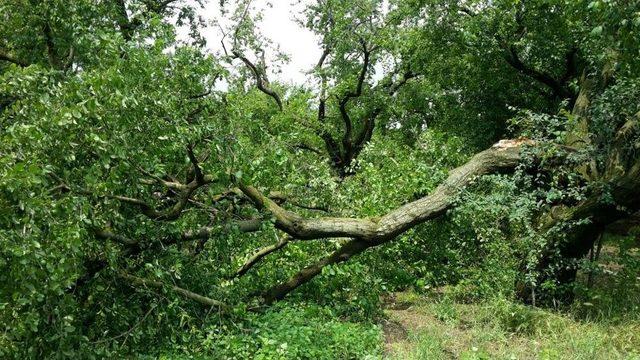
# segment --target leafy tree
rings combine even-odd
[[[502,239],[519,245],[510,260],[513,276],[507,278],[524,301],[570,300],[578,263],[607,226],[640,210],[640,162],[638,156],[638,63],[640,16],[637,1],[418,1],[322,0],[312,3],[301,16],[301,23],[319,36],[323,56],[309,75],[318,85],[294,88],[271,80],[264,54],[268,43],[255,27],[260,16],[248,2],[219,4],[233,23],[224,37],[225,54],[206,53],[193,1],[41,1],[5,0],[0,6],[5,21],[0,24],[0,268],[0,319],[8,328],[0,337],[2,356],[80,356],[88,351],[98,356],[127,352],[113,340],[132,337],[130,346],[142,352],[156,350],[157,338],[186,339],[189,330],[203,326],[215,308],[220,326],[280,300],[302,286],[309,295],[325,296],[305,284],[324,272],[328,288],[350,282],[361,294],[382,286],[363,271],[403,263],[445,274],[438,257],[457,258],[460,265],[475,264],[483,253],[495,258],[506,253],[504,246],[467,245],[467,240]],[[190,25],[189,41],[177,40],[176,25]],[[337,265],[365,252],[346,274]],[[130,324],[136,316],[155,319],[154,325]],[[364,313],[377,294],[360,299]],[[351,299],[356,295],[341,288],[334,292]]]

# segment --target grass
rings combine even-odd
[[[605,359],[640,359],[640,322],[636,320],[620,321],[615,324],[605,321],[586,321],[575,317],[570,313],[561,314],[556,312],[532,308],[501,300],[480,304],[467,304],[455,303],[445,299],[437,300],[419,297],[411,293],[396,294],[396,303],[404,304],[402,309],[392,307],[386,311],[389,322],[401,325],[408,335],[403,339],[397,339],[386,345],[387,353],[391,359]]]
[[[332,306],[322,306],[306,303],[297,304],[282,302],[265,312],[248,314],[242,321],[234,322],[221,329],[219,323],[197,331],[198,336],[181,349],[173,348],[159,358],[166,359],[384,359],[524,359],[640,359],[640,251],[635,247],[615,247],[606,245],[603,249],[597,268],[594,268],[593,286],[584,286],[572,308],[560,310],[534,308],[500,298],[473,303],[461,299],[455,286],[441,287],[429,294],[420,294],[410,291],[385,295],[384,317],[376,324],[377,319],[346,318]],[[585,270],[579,275],[578,284],[589,284],[589,271]]]
[[[411,292],[396,293],[387,301],[385,329],[385,352],[389,359],[542,359],[640,359],[640,251],[636,240],[628,238],[615,246],[606,242],[594,273],[593,283],[588,286],[588,271],[579,275],[578,284],[584,285],[572,307],[562,311],[529,307],[502,299],[497,299],[480,303],[457,303],[449,288],[427,297]]]

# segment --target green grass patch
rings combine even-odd
[[[403,344],[387,346],[390,358],[395,359],[588,359],[640,359],[640,324],[637,320],[617,321],[617,325],[606,321],[585,320],[571,313],[561,313],[529,307],[504,300],[498,300],[477,304],[464,304],[445,299],[424,299],[414,301],[410,307],[404,310],[387,310],[387,317],[404,325],[409,334]],[[404,298],[415,298],[414,294]]]

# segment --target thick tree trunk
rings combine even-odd
[[[551,300],[555,302],[572,302],[574,295],[572,289],[577,273],[577,260],[584,258],[607,226],[627,217],[640,208],[640,159],[634,154],[629,154],[627,141],[630,135],[637,130],[637,121],[631,119],[619,129],[615,138],[611,139],[611,149],[608,155],[608,162],[599,168],[595,159],[585,162],[575,169],[586,181],[603,183],[609,185],[610,193],[599,192],[592,194],[590,198],[572,207],[556,206],[540,219],[540,233],[544,234],[558,225],[575,224],[566,231],[561,232],[563,236],[557,236],[549,241],[534,269],[539,275],[537,285],[547,281],[553,281],[559,290],[537,298],[541,300]],[[588,77],[586,69],[580,79],[580,90],[572,111],[575,120],[569,127],[565,145],[582,150],[591,145],[590,116],[591,93],[596,86],[596,79]],[[535,287],[520,280],[516,287],[518,297],[529,303],[536,303]],[[601,85],[605,86],[609,79],[604,77]],[[605,200],[609,196],[613,199]]]
[[[640,210],[640,159],[621,176],[609,181],[611,201],[603,200],[603,194],[597,193],[581,203],[572,207],[556,207],[547,214],[547,218],[542,220],[541,233],[545,233],[556,226],[564,224],[576,224],[563,233],[564,237],[551,242],[541,256],[535,270],[543,275],[538,279],[538,284],[547,281],[553,281],[558,287],[559,291],[541,296],[535,296],[536,289],[529,284],[521,283],[517,284],[518,297],[525,302],[532,303],[538,297],[538,304],[546,301],[569,302],[573,301],[573,293],[570,285],[575,281],[577,273],[576,260],[584,258],[607,226],[627,217]],[[559,257],[564,265],[554,271],[550,271],[550,267]]]

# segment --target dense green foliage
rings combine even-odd
[[[638,265],[632,237],[619,237],[621,275],[607,282],[611,287],[591,287],[591,277],[605,278],[593,262],[608,226],[638,212],[636,178],[640,147],[640,2],[633,0],[525,0],[310,1],[299,23],[317,35],[324,55],[305,86],[292,86],[273,80],[280,56],[271,64],[261,55],[273,45],[259,33],[260,12],[248,1],[215,3],[228,20],[221,28],[226,46],[221,54],[206,51],[200,1],[118,0],[0,0],[0,325],[0,358],[96,358],[133,355],[208,358],[376,358],[382,356],[381,297],[385,292],[413,288],[422,293],[446,287],[454,300],[517,302],[573,309],[582,316],[605,317],[587,308],[572,308],[571,300],[614,308],[617,321],[637,321],[637,300],[628,290],[638,286]],[[384,213],[435,192],[456,167],[474,159],[473,154],[504,138],[534,139],[512,172],[482,176],[454,196],[447,210],[343,263],[323,265],[314,280],[296,285],[284,301],[271,305],[261,295],[352,240],[318,236],[307,241],[283,225],[277,211],[256,203],[243,186],[249,183],[301,218],[360,218],[376,224]],[[284,241],[289,242],[238,277],[237,271],[258,249]],[[524,305],[504,305],[502,314],[531,314]],[[180,26],[190,29],[187,40],[176,36]],[[193,293],[225,304],[212,307]],[[520,331],[519,325],[500,324],[508,331]]]

